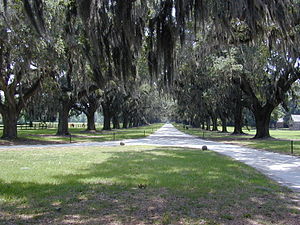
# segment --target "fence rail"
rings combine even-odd
[[[24,124],[19,124],[18,126],[17,124],[17,129],[24,130],[31,130],[42,129],[46,129],[48,128],[47,124],[42,125],[32,124],[34,125]],[[3,129],[4,127],[4,125],[0,125],[0,129]]]
[[[54,123],[56,122],[52,123],[34,123],[30,125],[31,124],[18,124],[17,127],[18,130],[33,130],[44,129],[53,128],[57,129],[58,127],[58,123]],[[68,126],[70,127],[68,128],[83,128],[83,129],[87,127],[87,124],[85,123],[75,123],[69,122]],[[96,123],[96,128],[102,128],[102,124],[100,123]],[[4,125],[2,124],[0,124],[0,130],[2,129],[3,131]]]

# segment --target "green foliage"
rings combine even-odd
[[[219,0],[194,2],[194,0],[142,1],[91,1],[76,0],[60,1],[7,1],[1,1],[2,16],[0,26],[7,26],[2,36],[11,35],[23,41],[23,45],[15,44],[11,51],[17,58],[11,60],[10,65],[20,61],[27,69],[21,72],[28,75],[18,86],[28,86],[32,80],[27,79],[36,74],[28,64],[34,64],[39,72],[52,77],[57,83],[55,93],[43,93],[37,101],[42,104],[46,102],[43,98],[57,97],[52,106],[58,101],[67,108],[59,111],[68,111],[73,106],[83,112],[89,109],[87,101],[80,101],[83,95],[93,92],[95,88],[101,88],[103,92],[109,92],[111,81],[115,82],[118,95],[112,102],[107,104],[116,123],[120,117],[132,117],[123,120],[137,118],[134,124],[144,124],[162,119],[154,113],[167,115],[166,108],[173,107],[171,101],[163,95],[162,100],[168,104],[160,104],[158,100],[162,95],[155,89],[167,91],[174,94],[178,104],[176,119],[188,121],[195,125],[212,120],[215,128],[218,116],[225,125],[227,120],[231,119],[232,109],[235,105],[233,80],[238,81],[242,76],[246,76],[259,103],[277,105],[287,100],[286,92],[290,89],[291,84],[273,88],[282,81],[279,70],[287,70],[286,61],[290,63],[298,49],[293,43],[299,43],[297,19],[299,14],[299,7],[292,1],[288,3],[269,1],[264,4],[260,1],[231,1],[227,3]],[[153,82],[154,73],[157,77],[150,93],[143,92],[144,82]],[[26,117],[32,117],[32,107],[27,108]],[[40,109],[37,117],[53,117],[53,115],[41,116],[42,112],[48,109]],[[285,48],[284,57],[280,57],[281,47]],[[97,97],[93,102],[95,107],[100,105]],[[251,41],[255,42],[254,47],[248,47]],[[244,44],[241,49],[232,46]],[[249,102],[247,95],[243,100]],[[26,46],[26,50],[21,50],[22,46]],[[245,105],[257,105],[250,103]]]

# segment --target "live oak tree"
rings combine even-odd
[[[3,8],[0,7],[1,11],[0,26],[0,86],[1,93],[0,110],[4,126],[2,138],[12,139],[17,138],[17,122],[21,111],[26,105],[29,99],[35,95],[44,77],[49,74],[48,65],[47,60],[39,55],[43,55],[46,50],[47,43],[40,39],[37,35],[27,23],[21,6],[21,2],[8,2],[5,6],[5,12],[3,12]]]
[[[87,119],[87,126],[86,131],[96,131],[95,118],[95,114],[96,112],[99,108],[101,104],[101,99],[103,94],[101,90],[97,89],[99,90],[97,90],[90,92],[83,93],[83,97],[80,97],[80,99],[76,104],[75,102],[74,108],[85,114]]]
[[[120,128],[119,123],[119,116],[121,112],[121,105],[123,101],[124,90],[123,92],[122,87],[115,81],[111,81],[106,84],[106,85],[103,90],[102,100],[101,103],[101,107],[104,119],[103,126],[103,130],[111,130],[111,122],[113,122],[113,128]]]
[[[187,24],[192,22],[196,31],[204,32],[210,26],[209,39],[219,44],[236,44],[240,42],[248,42],[259,37],[265,37],[269,31],[266,27],[275,26],[281,35],[286,38],[292,23],[293,16],[289,15],[290,7],[295,7],[292,1],[288,3],[281,1],[268,1],[264,2],[257,0],[252,1],[244,0],[234,0],[228,1],[216,0],[212,1],[178,0],[150,1],[146,0],[134,1],[121,1],[113,0],[94,1],[76,0],[78,11],[84,25],[88,41],[86,53],[92,66],[99,85],[105,85],[105,81],[115,76],[125,78],[135,74],[135,61],[141,48],[143,36],[147,35],[148,43],[150,74],[162,76],[166,83],[172,80],[175,71],[176,47],[178,38],[184,42],[187,31]]]
[[[279,43],[292,50],[297,59],[297,50],[295,51],[296,46],[290,43],[291,38],[294,43],[298,43],[299,39],[299,30],[297,33],[297,26],[299,26],[299,9],[295,2],[284,5],[283,0],[274,5],[272,1],[264,2],[251,1],[246,2],[242,1],[235,1],[235,3],[228,1],[222,3],[214,0],[211,5],[215,7],[213,11],[208,11],[207,15],[202,14],[203,23],[202,28],[206,31],[206,27],[210,27],[207,36],[211,41],[206,44],[207,48],[231,44],[250,43],[251,40],[258,40],[257,37],[264,39],[269,45],[271,50],[275,43]],[[170,14],[172,6],[172,1],[165,1],[163,5],[164,17],[160,16],[160,14],[156,17],[158,26],[158,31],[153,30],[156,35],[158,40],[164,39],[159,46],[152,49],[157,57],[153,57],[152,65],[156,65],[156,62],[160,55],[164,56],[166,43],[174,43],[174,35],[176,32],[174,19]],[[185,26],[188,16],[183,16],[186,8],[181,13],[180,7],[188,6],[189,1],[177,1],[176,10],[176,19]],[[255,138],[267,137],[269,132],[264,132],[266,125],[261,125],[265,118],[257,120],[258,128],[258,132]],[[201,5],[196,7],[202,8],[204,12],[209,9],[203,1]],[[279,89],[286,91],[289,87],[290,81]],[[212,21],[209,13],[215,14]],[[268,17],[266,24],[261,19]],[[290,73],[287,67],[282,70]],[[240,10],[233,11],[233,6]],[[169,28],[164,30],[159,28],[164,27]],[[239,104],[241,105],[241,100],[237,99]],[[268,110],[262,114],[269,114]],[[288,75],[283,76],[288,80]],[[182,36],[187,33],[181,32]],[[221,13],[219,9],[225,10]],[[239,8],[244,5],[246,8]],[[294,75],[292,79],[297,79]],[[255,110],[256,114],[260,110]],[[196,8],[191,7],[192,11]],[[217,43],[213,43],[216,39]],[[263,116],[255,116],[262,118]],[[216,24],[217,20],[220,23]],[[164,72],[167,69],[163,68]],[[245,87],[243,89],[245,94]],[[295,3],[294,5],[288,5],[291,4]],[[169,47],[167,49],[173,49]],[[280,98],[282,98],[282,92]],[[253,17],[255,14],[256,18]],[[172,56],[167,57],[171,58]]]
[[[139,107],[141,110],[142,115],[141,118],[140,125],[142,125],[167,121],[170,117],[171,108],[173,105],[172,99],[170,95],[162,90],[160,90],[156,87],[148,84],[143,84],[140,88],[140,92],[141,104]]]
[[[213,99],[217,99],[218,104],[217,110],[219,113],[219,117],[222,122],[222,130],[226,133],[226,120],[232,119],[234,123],[234,129],[233,134],[238,135],[243,133],[242,129],[243,123],[243,110],[244,106],[242,100],[242,92],[239,85],[236,84],[236,80],[239,80],[239,75],[242,68],[242,65],[238,63],[237,58],[236,60],[237,50],[234,48],[227,48],[226,50],[222,50],[212,56],[213,58],[213,65],[210,69],[212,75],[214,80],[212,88],[215,88]]]
[[[146,13],[147,9],[144,9],[144,3],[135,3],[135,1],[105,1],[77,1],[77,12],[83,22],[86,40],[85,45],[84,52],[92,68],[94,76],[99,88],[103,89],[110,80],[125,80],[136,75],[136,63],[142,43],[142,39],[144,34],[144,28],[145,24],[144,19],[147,18]]]
[[[69,3],[76,7],[69,8],[70,13],[75,16],[79,15],[83,22],[88,40],[86,47],[86,52],[100,86],[108,78],[115,75],[125,77],[135,73],[135,60],[142,44],[142,39],[146,32],[149,37],[149,64],[151,72],[157,74],[161,70],[166,81],[171,80],[174,70],[175,50],[178,36],[183,43],[186,35],[187,24],[192,21],[196,31],[204,32],[209,26],[211,32],[207,33],[210,40],[214,40],[221,44],[247,42],[260,37],[267,37],[274,41],[273,36],[268,33],[278,33],[287,44],[298,39],[297,35],[289,36],[292,27],[297,21],[299,14],[299,7],[296,1],[284,1],[236,0],[223,1],[223,0],[204,1],[186,0],[162,0],[158,1],[142,0],[121,1],[117,0],[104,0],[100,1],[90,0],[70,0]],[[39,0],[35,1],[23,0],[26,15],[38,32],[43,31],[42,4],[48,1]],[[8,1],[2,0],[5,9]],[[275,27],[274,31],[270,31],[269,27]]]
[[[46,77],[41,84],[41,88],[38,91],[36,95],[31,98],[28,102],[26,106],[22,111],[21,113],[24,117],[25,121],[32,125],[34,121],[45,122],[55,122],[57,119],[57,115],[59,108],[59,102],[57,97],[59,94],[56,84],[51,77]]]
[[[129,102],[130,111],[129,118],[129,127],[135,127],[145,125],[150,123],[161,122],[164,118],[164,103],[168,101],[167,97],[164,93],[160,93],[156,87],[151,87],[148,83],[143,83],[139,85],[131,95]]]
[[[183,80],[178,81],[179,87],[179,91],[177,96],[178,102],[185,112],[182,116],[193,125],[200,126],[194,121],[197,121],[197,117],[200,113],[202,118],[208,117],[203,113],[206,112],[210,115],[214,130],[216,127],[216,112],[218,113],[221,120],[224,115],[224,109],[227,109],[226,115],[234,114],[235,122],[241,130],[242,119],[237,119],[236,114],[241,118],[242,114],[239,107],[246,107],[254,114],[256,125],[256,133],[255,138],[265,138],[270,137],[269,130],[270,119],[273,111],[279,104],[284,104],[287,97],[287,93],[295,82],[300,79],[299,72],[299,66],[298,59],[290,55],[284,56],[280,51],[269,51],[268,47],[264,45],[250,47],[245,45],[240,49],[234,48],[224,51],[217,55],[211,54],[206,61],[201,61],[201,72],[196,67],[189,71],[185,65]],[[205,63],[209,69],[205,71]],[[189,63],[191,64],[193,58],[190,58]],[[206,75],[199,77],[201,73]]]
[[[62,5],[66,5],[65,12],[57,17],[58,21],[62,20],[62,26],[57,26],[58,30],[66,31],[70,34],[77,29],[78,23],[65,23],[64,15],[69,15],[69,22],[79,17],[83,25],[80,30],[85,32],[81,39],[84,49],[84,57],[88,60],[99,87],[104,87],[109,80],[116,78],[125,80],[136,75],[136,63],[141,50],[144,36],[147,35],[150,73],[162,78],[166,85],[172,82],[176,69],[176,52],[179,37],[183,44],[187,35],[192,30],[187,28],[191,22],[194,26],[194,33],[200,32],[207,37],[206,47],[208,48],[231,44],[249,43],[263,38],[271,48],[279,41],[281,45],[294,52],[296,44],[299,43],[299,32],[296,32],[296,28],[299,24],[299,7],[296,1],[289,1],[231,0],[227,1],[219,0],[208,1],[182,0],[163,0],[159,1],[141,0],[124,1],[114,0],[104,0],[100,1],[92,0],[71,0],[58,2]],[[1,0],[1,6],[5,15],[9,15],[11,5],[16,5],[18,10],[23,8],[26,16],[20,17],[19,21],[29,21],[36,34],[47,42],[53,38],[50,27],[46,27],[45,7],[52,5],[51,1],[35,0],[25,0],[17,2],[6,0]],[[62,39],[67,42],[65,58],[69,65],[59,69],[59,76],[66,74],[73,74],[72,63],[76,64],[80,61],[72,60],[80,56],[79,52],[73,50],[72,39]],[[70,91],[66,91],[65,98]],[[244,82],[243,87],[247,86]]]
[[[233,107],[231,103],[230,94],[232,89],[231,80],[234,63],[231,58],[224,57],[222,51],[218,51],[217,54],[212,53],[203,54],[199,57],[203,42],[195,41],[192,39],[188,44],[186,43],[179,53],[179,74],[175,80],[176,85],[175,90],[175,97],[179,106],[179,111],[184,119],[194,127],[200,127],[204,128],[204,124],[206,124],[206,129],[210,129],[210,125],[212,124],[212,130],[217,131],[218,129],[218,119],[220,118],[222,122],[222,131],[226,133],[226,122],[230,117]]]
[[[253,112],[256,123],[256,133],[255,138],[270,138],[269,127],[271,115],[274,109],[280,104],[285,103],[287,96],[287,92],[290,90],[293,83],[300,79],[300,67],[298,62],[298,57],[294,57],[291,55],[284,55],[276,51],[271,51],[271,54],[264,45],[256,47],[244,47],[241,52],[243,56],[243,70],[240,79],[240,86],[243,92],[245,105]]]
[[[89,81],[86,81],[85,76],[81,75],[86,73],[85,69],[85,64],[79,63],[77,64],[73,62],[68,63],[69,68],[65,72],[63,69],[60,73],[56,75],[55,79],[57,84],[58,95],[56,97],[59,103],[58,118],[58,126],[57,135],[69,135],[69,131],[68,120],[70,116],[70,112],[72,108],[79,109],[76,107],[76,103],[80,102],[82,98],[85,98],[92,94],[97,88],[96,86],[91,84]],[[92,108],[88,109],[90,113],[95,109],[91,107]],[[78,67],[73,65],[81,65]]]
[[[108,1],[77,1],[77,9],[76,13],[72,13],[73,17],[79,15],[85,27],[84,55],[88,60],[93,72],[94,79],[99,87],[104,92],[101,104],[104,117],[104,129],[111,129],[110,124],[112,120],[114,129],[119,127],[119,119],[122,109],[122,102],[124,99],[123,85],[127,80],[136,76],[137,72],[137,65],[136,61],[139,57],[139,53],[142,43],[144,32],[146,14],[147,10],[144,8],[144,4],[135,3],[132,1],[128,2],[122,1],[116,1],[112,2]]]
[[[53,18],[53,22],[51,28],[48,32],[52,39],[52,60],[54,63],[54,74],[52,77],[56,84],[58,93],[57,98],[59,103],[58,118],[58,126],[57,135],[69,135],[68,119],[70,115],[70,110],[74,107],[75,103],[79,101],[81,97],[86,95],[83,93],[89,92],[91,85],[90,79],[88,77],[89,66],[87,64],[87,60],[83,52],[84,39],[83,26],[79,19],[74,14],[76,11],[76,7],[74,1],[67,1],[65,2],[61,2],[53,6],[52,16],[56,15],[56,18]]]

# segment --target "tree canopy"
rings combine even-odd
[[[15,115],[8,120],[16,125],[18,117],[28,101],[37,91],[45,76],[51,77],[56,86],[56,94],[60,106],[60,128],[57,134],[68,134],[67,125],[70,110],[76,108],[90,116],[90,121],[99,106],[108,122],[105,128],[110,129],[110,120],[118,128],[121,117],[125,126],[142,124],[159,119],[154,116],[154,108],[163,106],[149,99],[159,99],[159,91],[173,97],[177,103],[177,113],[185,120],[197,126],[212,122],[214,131],[220,119],[225,132],[228,121],[234,121],[236,132],[241,133],[242,115],[244,106],[254,114],[258,131],[256,137],[269,137],[268,128],[271,113],[279,105],[287,105],[288,93],[299,78],[299,56],[300,2],[296,0],[227,0],[132,0],[128,1],[118,0],[25,0],[19,1],[4,0],[0,2],[1,24],[0,43],[2,104],[0,109],[4,122],[8,115]],[[12,138],[16,137],[16,129],[8,132],[4,137]],[[11,126],[7,121],[6,128]],[[148,108],[149,103],[153,109]]]

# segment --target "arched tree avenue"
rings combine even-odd
[[[222,0],[205,1],[191,0],[160,0],[156,1],[144,0],[123,1],[119,0],[70,0],[53,2],[49,0],[26,0],[20,1],[2,0],[0,5],[1,13],[0,55],[1,71],[1,112],[4,125],[4,138],[17,138],[16,126],[19,115],[29,98],[36,93],[44,77],[50,75],[62,84],[61,107],[68,107],[68,110],[61,109],[59,134],[68,134],[67,125],[68,112],[78,99],[78,93],[83,90],[70,81],[77,79],[81,82],[90,70],[97,87],[108,93],[107,88],[112,80],[117,82],[116,87],[122,89],[129,79],[135,79],[138,75],[138,63],[142,52],[147,53],[149,74],[154,80],[163,81],[166,90],[187,94],[187,99],[192,97],[200,101],[192,106],[181,106],[181,111],[194,125],[210,127],[211,121],[214,129],[217,129],[217,117],[223,122],[223,131],[226,131],[226,120],[233,119],[237,122],[236,132],[241,133],[241,107],[234,112],[223,103],[233,101],[236,105],[248,107],[255,115],[257,130],[256,138],[269,137],[268,129],[270,116],[275,107],[284,102],[286,95],[295,81],[299,79],[299,5],[298,1]],[[122,106],[119,102],[130,98],[125,91],[117,102],[109,121],[113,120],[115,127],[119,126],[119,118],[123,115],[126,121],[126,103]],[[189,45],[197,57],[192,59],[196,63],[186,70],[183,62],[178,62],[178,53]],[[239,49],[239,57],[234,57],[240,68],[228,71],[225,66],[217,66],[219,59],[225,65],[228,58],[226,51],[232,48]],[[263,48],[263,57],[258,54],[246,54],[250,48],[255,49]],[[106,109],[105,101],[101,103],[103,112],[111,112],[111,106]],[[197,79],[200,79],[210,86],[203,89]],[[228,88],[238,89],[235,94],[229,93]],[[206,60],[206,68],[198,66]],[[263,84],[255,77],[262,77]],[[136,98],[131,98],[131,103],[136,102]],[[173,85],[176,78],[178,86]],[[238,94],[241,98],[232,98]],[[107,121],[105,128],[110,128]],[[186,101],[178,98],[178,102]],[[206,69],[211,65],[213,69]],[[231,82],[222,82],[223,79]],[[234,118],[229,118],[232,113]]]

